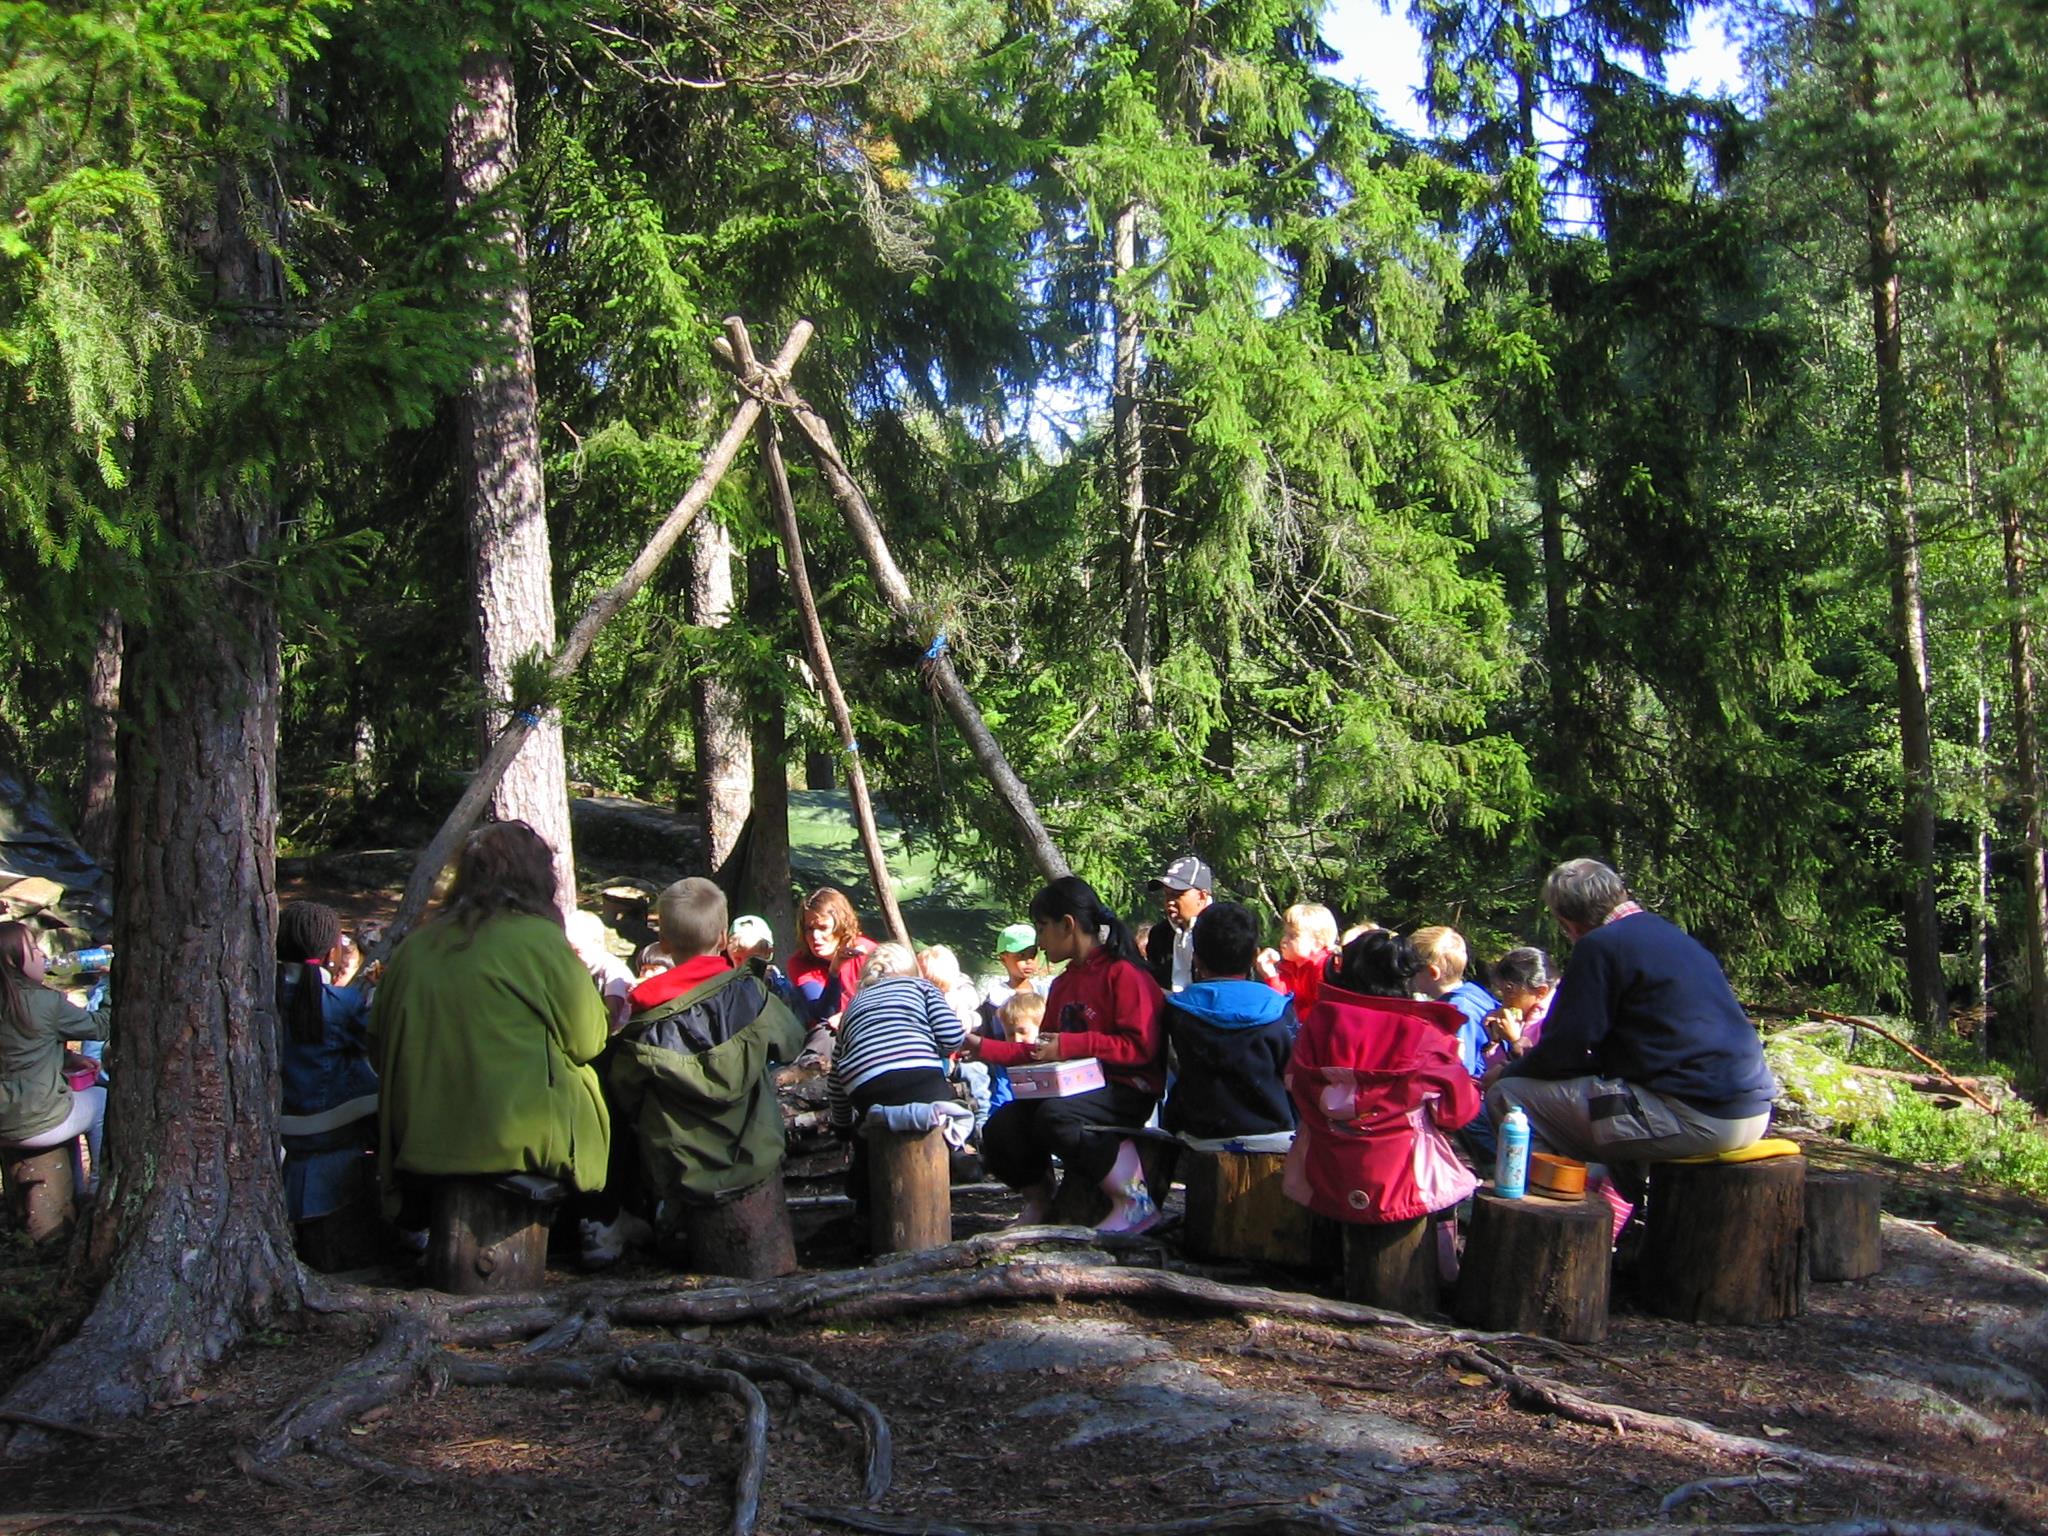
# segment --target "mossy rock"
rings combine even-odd
[[[1765,1057],[1780,1086],[1776,1104],[1779,1122],[1827,1131],[1839,1125],[1880,1119],[1891,1111],[1897,1098],[1891,1083],[1863,1074],[1805,1039],[1779,1036],[1766,1040]]]

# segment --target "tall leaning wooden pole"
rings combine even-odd
[[[923,647],[926,643],[925,622],[907,580],[888,547],[879,522],[839,451],[826,421],[789,385],[787,372],[773,379],[761,378],[748,384],[788,413],[809,443],[850,531],[868,560],[880,592],[904,637]],[[1048,881],[1072,873],[1039,815],[1026,786],[1013,769],[960,678],[950,656],[941,648],[926,668],[928,681],[966,742],[972,756],[1002,802],[1031,861]]]
[[[549,679],[558,684],[574,674],[589,654],[600,631],[635,596],[660,567],[697,517],[745,442],[763,408],[757,389],[745,389],[731,422],[709,452],[696,480],[663,520],[623,577],[592,599],[549,661]],[[489,803],[493,791],[540,718],[532,701],[514,701],[515,709],[490,744],[475,774],[416,864],[384,942],[386,951],[402,939],[423,913],[435,882]],[[810,321],[798,322],[763,376],[784,381],[815,332]]]
[[[770,410],[759,414],[754,430],[780,537],[784,546],[788,578],[797,604],[808,657],[845,752],[848,789],[872,883],[889,928],[897,941],[908,946],[912,941],[896,898],[881,842],[850,711],[831,657],[808,573],[793,496],[781,450],[779,430]],[[745,323],[734,315],[724,321],[730,361],[744,383],[761,375]]]

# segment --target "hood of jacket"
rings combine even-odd
[[[1264,1027],[1277,1021],[1292,1004],[1289,996],[1260,982],[1239,979],[1200,980],[1168,999],[1169,1005],[1213,1027],[1221,1029],[1247,1029]]]

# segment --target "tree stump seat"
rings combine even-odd
[[[1770,1138],[1733,1153],[1650,1164],[1647,1225],[1639,1277],[1640,1300],[1648,1310],[1687,1322],[1713,1324],[1758,1324],[1796,1318],[1804,1308],[1806,1271],[1806,1165],[1797,1143]]]
[[[1509,1200],[1483,1189],[1475,1198],[1454,1300],[1454,1315],[1465,1324],[1488,1331],[1534,1333],[1572,1343],[1598,1343],[1606,1338],[1611,1275],[1612,1221],[1609,1204],[1596,1193],[1568,1201],[1533,1195]]]
[[[914,1252],[942,1246],[951,1240],[951,1161],[946,1137],[937,1127],[919,1134],[877,1130],[867,1132],[871,1247],[873,1255]]]
[[[550,1223],[567,1190],[561,1182],[528,1173],[431,1179],[431,1209],[426,1267],[427,1283],[435,1289],[459,1295],[494,1294],[538,1290],[544,1277]]]
[[[1421,1317],[1440,1312],[1441,1279],[1433,1219],[1425,1215],[1406,1222],[1343,1224],[1342,1250],[1344,1293],[1347,1300]]]
[[[50,1148],[0,1147],[0,1183],[4,1183],[7,1205],[13,1219],[32,1242],[41,1243],[63,1235],[75,1216],[75,1196],[72,1165],[72,1143],[64,1142]]]
[[[689,1272],[745,1280],[771,1279],[793,1273],[798,1267],[793,1228],[786,1202],[782,1171],[778,1168],[768,1179],[732,1197],[710,1204],[685,1206],[679,1216],[685,1264]]]
[[[1816,1282],[1858,1281],[1880,1272],[1882,1265],[1881,1216],[1881,1181],[1874,1175],[1845,1170],[1807,1169],[1804,1188],[1809,1276]]]
[[[1189,1256],[1207,1260],[1242,1260],[1306,1269],[1316,1266],[1317,1256],[1311,1212],[1285,1195],[1282,1185],[1286,1155],[1278,1152],[1211,1152],[1189,1148],[1182,1152],[1181,1177],[1186,1189],[1186,1213],[1182,1243]]]

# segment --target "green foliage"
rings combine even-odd
[[[2023,1115],[1990,1116],[1973,1108],[1942,1109],[1920,1095],[1903,1094],[1891,1112],[1876,1120],[1849,1127],[1849,1139],[1883,1154],[2037,1197],[2048,1197],[2048,1138]]]

